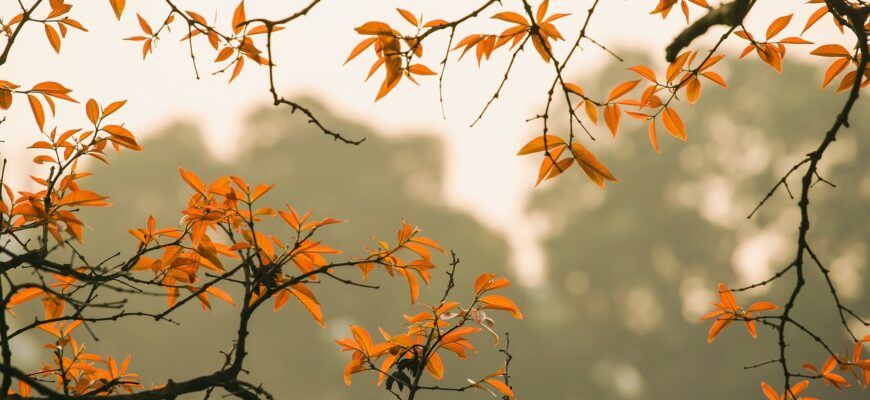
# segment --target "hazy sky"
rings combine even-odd
[[[499,52],[479,69],[471,56],[456,63],[453,55],[444,83],[447,119],[441,118],[436,77],[423,77],[419,87],[403,82],[386,98],[373,104],[379,76],[364,84],[363,79],[374,57],[367,52],[346,66],[341,66],[353,46],[361,39],[352,28],[370,20],[382,20],[399,28],[408,26],[393,9],[398,6],[430,18],[449,19],[463,14],[473,7],[464,1],[357,1],[325,0],[308,15],[274,36],[277,87],[284,97],[315,96],[344,118],[360,121],[385,134],[426,133],[445,138],[447,147],[445,200],[452,206],[468,210],[488,227],[504,233],[513,248],[512,261],[522,281],[532,285],[543,280],[545,260],[539,242],[547,227],[524,211],[537,171],[535,160],[515,157],[516,149],[536,135],[540,125],[523,121],[542,110],[553,69],[532,52],[522,55],[502,96],[474,128],[469,127],[497,85],[507,61],[506,52]],[[155,53],[142,62],[140,42],[121,41],[125,37],[141,34],[134,14],[140,13],[155,26],[167,15],[163,1],[129,1],[122,22],[116,22],[107,1],[76,2],[71,15],[90,30],[89,34],[72,30],[64,41],[60,55],[53,53],[39,25],[28,26],[12,51],[11,61],[2,67],[2,79],[26,86],[49,79],[74,89],[73,96],[82,101],[94,96],[103,104],[124,98],[130,101],[118,118],[140,138],[180,119],[193,120],[208,139],[209,151],[222,158],[232,157],[242,137],[244,119],[252,110],[269,103],[265,69],[248,63],[243,73],[229,86],[227,75],[210,76],[218,68],[210,62],[215,54],[201,39],[197,45],[198,63],[203,79],[195,80],[187,45],[177,42],[186,29],[177,21],[174,32],[159,43]],[[659,61],[669,40],[685,23],[676,11],[664,22],[648,13],[657,1],[603,0],[589,30],[593,38],[618,51],[647,51]],[[19,149],[35,140],[35,127],[28,107],[18,98],[1,129],[3,155],[10,160],[14,183],[26,177],[20,169],[32,155]],[[581,77],[577,83],[590,84],[608,55],[587,43],[567,74]],[[226,27],[236,1],[183,1],[184,8],[194,10]],[[248,17],[290,15],[308,1],[249,1],[246,6]],[[575,13],[557,24],[570,42],[572,27],[580,24],[591,1],[571,2],[551,1],[550,11]],[[762,32],[766,24],[795,1],[765,0],[748,25]],[[443,35],[427,45],[422,62],[437,70],[446,40]],[[60,104],[61,128],[75,127],[85,120],[82,109]],[[500,29],[505,24],[484,18],[472,28],[461,28],[457,36]],[[815,5],[804,6],[786,32],[797,34]],[[612,141],[609,134],[599,130],[592,151]],[[12,15],[13,2],[3,2],[3,15]],[[504,1],[507,9],[520,10],[519,1]],[[731,45],[725,51],[732,59],[739,50]],[[341,146],[324,137],[323,146]],[[701,9],[692,6],[693,15],[700,15]],[[712,31],[706,39],[718,37],[718,31]]]

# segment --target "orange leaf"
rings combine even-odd
[[[137,16],[140,27],[143,31],[145,33],[149,36],[153,36],[153,31],[149,24],[140,16],[137,12]]]
[[[602,164],[592,153],[578,142],[571,143],[571,150],[575,159],[590,179],[594,181],[599,187],[604,188],[605,184],[604,181],[607,180],[614,182],[619,182],[610,172],[607,167]]]
[[[766,40],[769,40],[783,30],[789,23],[793,15],[794,14],[790,14],[785,16],[780,17],[773,21],[767,30],[766,36]]]
[[[435,19],[429,21],[424,24],[424,27],[434,27],[444,25],[448,25],[449,23],[448,21],[441,19]]]
[[[634,88],[641,80],[636,80],[634,81],[630,81],[624,82],[619,85],[613,89],[610,93],[608,97],[608,103],[624,95]]]
[[[561,160],[557,163],[553,161],[558,159],[567,147],[562,146],[555,149],[550,152],[549,156],[545,156],[542,160],[539,170],[539,174],[535,184],[536,187],[544,180],[548,178],[556,167],[561,168],[563,167],[566,160]]]
[[[66,100],[68,101],[77,102],[76,100],[68,96],[68,95],[72,90],[65,87],[59,83],[50,81],[46,81],[33,86],[32,90],[42,93],[46,95]]]
[[[233,30],[237,35],[243,28],[242,24],[246,19],[244,4],[244,0],[242,0],[235,9],[232,21]]]
[[[411,305],[415,304],[419,294],[419,284],[415,275],[410,271],[403,269],[404,275],[408,281],[410,293],[411,301]]]
[[[9,308],[35,298],[43,293],[43,289],[35,287],[30,287],[17,291],[10,299],[6,306]]]
[[[687,134],[683,123],[680,117],[676,111],[671,108],[665,108],[663,114],[663,122],[666,128],[670,134],[679,139],[686,141],[687,139]]]
[[[437,73],[433,71],[426,66],[422,64],[414,64],[409,67],[408,70],[410,73],[418,75],[437,75]]]
[[[364,40],[357,45],[352,51],[344,63],[345,64],[357,56],[377,41],[377,37],[373,37]]]
[[[547,42],[542,42],[539,36],[536,34],[531,37],[534,47],[544,61],[548,63],[550,62],[550,57],[548,53],[549,49],[549,46]]]
[[[589,101],[585,101],[584,103],[584,107],[587,114],[592,122],[597,125],[598,117],[598,111],[597,106],[593,103]]]
[[[764,394],[768,399],[769,400],[779,400],[779,395],[776,390],[775,390],[765,382],[761,383],[762,390]]]
[[[484,289],[486,287],[487,283],[491,281],[496,275],[492,274],[493,273],[484,272],[476,278],[475,283],[475,294],[479,295]]]
[[[86,105],[86,113],[91,123],[96,125],[97,121],[99,118],[99,107],[94,99],[89,99]]]
[[[784,38],[779,41],[780,43],[795,44],[813,44],[813,42],[808,41],[804,39],[797,37],[786,37],[788,38]]]
[[[488,295],[480,298],[479,301],[485,303],[485,306],[481,308],[502,310],[511,312],[514,317],[518,319],[523,319],[523,315],[513,301],[501,295]]]
[[[109,204],[103,201],[108,198],[107,197],[99,195],[93,192],[81,190],[69,193],[54,204],[55,207],[79,205],[94,206],[106,206]]]
[[[42,164],[47,162],[50,163],[54,163],[55,159],[52,157],[48,155],[37,155],[33,160],[34,163],[38,164]]]
[[[516,400],[516,398],[513,393],[510,387],[501,381],[493,379],[486,379],[483,381],[499,391],[503,394],[511,399]]]
[[[413,242],[419,243],[430,247],[442,253],[446,253],[444,249],[435,241],[429,238],[417,235],[410,239]],[[331,220],[329,221],[342,222],[337,220]]]
[[[564,88],[568,91],[577,95],[581,96],[585,96],[585,93],[583,89],[579,86],[575,84],[569,82],[565,82],[567,83],[564,83]]]
[[[516,155],[525,155],[540,152],[545,150],[545,148],[550,149],[563,145],[566,143],[559,137],[552,135],[542,135],[532,140],[522,147]],[[544,145],[546,140],[546,146]]]
[[[821,18],[828,13],[828,9],[827,5],[823,5],[815,11],[810,17],[807,22],[801,34],[803,34]]]
[[[59,53],[61,45],[60,37],[55,29],[46,23],[44,26],[46,35],[49,42],[56,53]]]
[[[851,59],[845,58],[839,58],[828,67],[825,74],[821,89],[823,89],[838,75],[843,72],[848,65]]]
[[[297,284],[290,287],[290,292],[299,300],[309,313],[313,316],[315,320],[321,327],[325,327],[325,325],[321,308],[312,291],[306,286],[302,284]]]
[[[725,57],[725,55],[720,54],[712,56],[708,59],[699,67],[699,71],[703,71],[711,67],[720,61]]]
[[[692,77],[689,81],[686,86],[686,94],[689,104],[695,104],[698,100],[700,96],[701,91],[701,87],[700,80],[696,77]]]
[[[827,44],[819,47],[810,52],[810,54],[819,56],[828,57],[846,57],[851,58],[851,53],[844,47],[840,45],[834,44]]]
[[[772,303],[765,301],[760,301],[753,304],[746,309],[746,313],[751,312],[764,311],[775,310],[779,308],[778,306]]]
[[[105,125],[102,129],[111,135],[110,139],[114,142],[122,146],[135,150],[141,150],[141,148],[136,141],[134,135],[124,127],[117,125]]]
[[[235,306],[236,304],[230,295],[221,289],[214,286],[210,286],[206,288],[206,292],[230,304]]]
[[[351,325],[351,331],[353,336],[360,349],[367,356],[371,354],[371,351],[374,347],[372,343],[371,338],[369,334],[365,329],[361,327],[356,325]]]
[[[656,83],[656,78],[655,73],[649,68],[642,65],[638,65],[633,67],[627,68],[632,71],[633,71],[651,82]]]
[[[125,6],[125,0],[109,0],[109,2],[112,8],[117,19],[120,20],[121,17]]]
[[[382,22],[374,21],[370,21],[355,29],[356,32],[363,35],[385,35],[394,36],[394,30],[387,24]]]
[[[615,137],[618,131],[619,126],[619,122],[621,115],[621,108],[617,105],[613,104],[605,107],[604,113],[605,119],[606,124],[614,137]]]
[[[204,185],[197,175],[190,171],[185,171],[183,168],[179,167],[179,172],[182,178],[189,186],[200,194],[206,197],[206,190]]]
[[[254,202],[264,194],[270,190],[275,186],[274,184],[270,185],[260,184],[254,190],[251,195],[251,202]]]
[[[45,116],[43,108],[40,102],[35,96],[28,94],[28,100],[33,114],[40,131],[44,132],[44,128]]]
[[[709,72],[705,72],[701,74],[701,75],[719,85],[725,88],[728,88],[727,84],[723,78],[718,74],[714,72],[710,71]]]
[[[11,91],[4,89],[0,89],[0,109],[6,110],[10,108],[12,103],[13,97]]]
[[[648,134],[650,142],[653,147],[656,151],[657,153],[661,153],[657,138],[655,125],[655,121],[654,120],[650,120],[648,128]]]
[[[234,49],[231,47],[226,47],[220,50],[214,61],[215,62],[219,62],[223,61],[227,59],[234,53]]]
[[[260,25],[253,28],[249,31],[247,33],[248,36],[266,33],[270,30],[269,29],[268,27],[264,25]],[[273,33],[284,29],[283,27],[279,26],[272,26],[272,29],[271,29]]]
[[[113,113],[122,107],[126,102],[126,100],[120,100],[122,101],[117,101],[110,104],[108,106],[104,108],[103,112],[103,116],[105,117]]]
[[[443,373],[444,369],[443,364],[440,357],[436,352],[432,352],[429,357],[426,364],[426,369],[435,379],[440,380],[443,378]]]
[[[524,26],[530,26],[530,25],[526,18],[525,18],[519,14],[514,12],[507,11],[505,12],[501,12],[494,15],[490,18],[496,19],[503,20],[503,21],[510,22]]]
[[[537,11],[536,12],[536,21],[540,21],[539,22],[543,21],[546,14],[548,8],[549,0],[545,0],[541,2],[541,3],[538,7]]]
[[[236,64],[232,72],[229,82],[232,82],[239,74],[243,68],[244,64],[244,58],[239,58],[236,62]]]
[[[415,27],[419,25],[419,23],[416,17],[410,12],[406,10],[397,8],[396,9],[401,16],[407,21]]]

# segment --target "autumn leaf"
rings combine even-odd
[[[426,369],[435,379],[440,380],[443,378],[444,371],[444,367],[440,357],[437,352],[432,352],[429,357],[426,364]]]
[[[151,36],[153,36],[153,31],[149,24],[147,22],[141,15],[137,14],[137,17],[140,27],[146,35]]]
[[[801,33],[802,35],[820,19],[829,12],[827,5],[823,5],[817,9],[813,13],[808,19]]]
[[[193,189],[203,196],[207,196],[205,186],[199,178],[193,172],[189,171],[185,171],[183,168],[179,167],[179,172],[183,180]]]
[[[765,396],[769,400],[784,400],[786,397],[786,393],[780,396],[778,392],[765,382],[761,383],[762,390]],[[794,385],[788,390],[789,394],[789,399],[798,399],[797,396],[805,390],[809,386],[810,380],[804,380]],[[809,398],[801,398],[799,399],[812,400]]]
[[[769,26],[766,33],[766,40],[769,40],[775,36],[779,33],[788,25],[792,18],[794,14],[790,14],[785,16],[780,17],[773,21]]]
[[[615,100],[624,95],[630,91],[635,87],[636,87],[640,80],[630,81],[624,82],[619,85],[612,90],[609,95],[607,101],[611,102]]]
[[[543,151],[546,149],[552,149],[556,147],[565,145],[565,142],[559,137],[551,135],[542,135],[537,137],[525,145],[518,151],[517,155],[524,155],[531,154]]]
[[[657,80],[655,73],[651,69],[645,66],[641,65],[637,65],[629,68],[628,69],[638,74],[642,77],[648,80],[654,84]]]
[[[618,131],[621,114],[621,109],[618,105],[614,104],[610,104],[605,107],[604,112],[605,122],[608,128],[614,137],[616,136]]]
[[[44,289],[37,287],[32,287],[19,290],[13,294],[6,305],[7,308],[10,308],[20,304],[38,297],[44,293]]]
[[[55,207],[70,206],[82,205],[85,206],[106,206],[109,204],[104,201],[109,197],[102,196],[90,191],[81,190],[75,191],[65,196],[55,203]]]
[[[515,304],[509,299],[500,295],[488,295],[480,298],[479,301],[485,304],[481,308],[488,309],[494,309],[508,311],[517,319],[523,319],[523,315]]]
[[[107,125],[101,128],[110,134],[110,140],[129,149],[138,151],[143,149],[137,143],[133,134],[123,127],[118,125]]]
[[[89,99],[86,105],[86,112],[87,116],[91,123],[96,125],[97,121],[99,118],[99,114],[100,112],[99,107],[94,99]]]
[[[241,32],[244,27],[242,23],[246,21],[246,16],[244,4],[244,0],[240,1],[235,10],[233,15],[232,22],[233,31],[237,34]]]
[[[735,321],[741,319],[745,319],[746,328],[753,338],[757,338],[756,323],[753,318],[753,314],[761,311],[768,311],[777,309],[779,307],[769,302],[761,301],[753,304],[745,310],[737,305],[736,301],[732,292],[728,287],[721,283],[718,285],[720,302],[711,304],[718,309],[703,316],[701,320],[716,318],[710,329],[707,338],[708,343],[712,343],[721,331]]]
[[[851,59],[843,57],[838,59],[831,64],[826,71],[821,87],[823,89],[837,76],[844,71],[849,64]]]
[[[231,305],[236,305],[236,304],[230,295],[224,291],[212,285],[206,288],[206,292],[217,298],[221,299]]]
[[[582,97],[586,95],[583,89],[579,86],[575,84],[569,82],[565,82],[567,83],[564,83],[564,88],[568,91]]]
[[[306,309],[321,327],[326,327],[326,326],[323,320],[323,315],[320,304],[317,301],[312,291],[306,286],[300,283],[300,284],[293,285],[288,289]]]
[[[408,22],[415,27],[419,25],[419,22],[417,18],[409,11],[403,9],[397,8],[396,7],[397,12]]]
[[[385,23],[376,21],[372,21],[366,23],[361,26],[354,28],[356,32],[362,35],[384,35],[395,36],[395,32],[390,26]]]
[[[13,99],[12,92],[9,90],[4,89],[0,89],[0,109],[7,110],[11,107]]]
[[[702,76],[710,80],[718,85],[724,87],[722,88],[727,88],[728,86],[724,79],[718,74],[714,72],[710,71],[701,74],[701,77]]]
[[[426,66],[422,64],[414,64],[409,67],[408,70],[410,73],[418,75],[437,75],[437,73],[433,71]]]
[[[495,379],[485,379],[483,382],[487,383],[500,392],[511,399],[516,400],[516,398],[511,388],[504,383]]]
[[[810,54],[819,56],[828,57],[846,57],[851,58],[851,53],[844,47],[840,45],[834,44],[826,44],[819,47],[810,52]]]
[[[649,140],[651,144],[657,153],[661,153],[657,137],[657,134],[654,120],[650,120],[648,126],[648,134]]]
[[[45,113],[41,104],[38,99],[34,96],[28,94],[27,96],[35,120],[40,131],[44,132]]]
[[[514,12],[506,11],[505,12],[501,12],[494,15],[491,18],[505,21],[528,27],[530,25],[527,19],[519,14]]]
[[[46,23],[44,27],[47,38],[50,44],[56,53],[60,52],[61,45],[61,41],[60,37],[55,29]]]
[[[686,97],[689,104],[695,104],[698,100],[700,96],[701,92],[701,85],[700,81],[697,77],[693,76],[689,80],[686,85]]]
[[[364,40],[357,45],[351,52],[347,59],[345,60],[344,64],[346,64],[372,45],[378,40],[377,37],[373,37]]]
[[[58,98],[76,103],[78,103],[78,101],[68,95],[72,90],[65,87],[61,84],[56,82],[50,81],[45,81],[47,82],[42,82],[33,86],[31,91],[38,92],[48,96]]]
[[[574,157],[577,162],[590,179],[603,189],[605,186],[605,180],[615,182],[619,182],[602,163],[588,150],[578,142],[571,143],[571,150]]]
[[[119,19],[120,21],[125,5],[125,0],[109,0],[109,2],[118,21]]]
[[[662,119],[666,129],[673,136],[681,140],[686,141],[687,139],[687,134],[682,120],[679,115],[673,108],[665,107],[662,113]]]

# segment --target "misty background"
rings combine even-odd
[[[699,323],[720,280],[734,287],[765,279],[786,265],[793,255],[798,218],[797,209],[784,191],[778,192],[750,221],[745,218],[776,180],[818,142],[840,108],[843,98],[814,90],[821,72],[814,68],[789,62],[781,76],[754,61],[727,66],[728,91],[706,82],[700,103],[681,109],[690,140],[682,144],[660,129],[661,156],[649,146],[645,125],[626,120],[617,140],[597,129],[596,154],[621,181],[601,192],[576,168],[535,191],[527,211],[534,226],[519,222],[511,229],[540,231],[545,255],[546,280],[533,288],[516,285],[504,293],[515,300],[527,318],[517,322],[505,313],[494,312],[498,332],[511,332],[511,382],[520,399],[716,399],[761,398],[760,379],[779,387],[782,381],[775,366],[746,370],[741,367],[775,359],[775,332],[759,326],[759,339],[752,340],[741,324],[727,328],[711,346],[705,342],[710,322]],[[111,158],[111,168],[94,163],[85,168],[95,173],[81,185],[111,197],[112,208],[83,211],[86,257],[100,261],[120,249],[134,249],[135,242],[126,229],[143,226],[151,213],[162,227],[177,224],[190,191],[176,172],[180,165],[209,181],[221,175],[238,175],[253,184],[274,182],[277,186],[260,201],[263,206],[315,209],[315,216],[350,220],[319,232],[323,242],[357,256],[372,237],[392,238],[403,217],[459,256],[457,300],[469,298],[473,279],[484,270],[517,279],[508,265],[509,247],[503,234],[484,227],[470,214],[444,206],[444,145],[429,132],[386,138],[363,124],[339,118],[329,108],[313,107],[327,126],[348,136],[369,138],[359,148],[333,143],[298,115],[265,106],[251,113],[239,138],[237,156],[227,162],[213,159],[198,129],[182,118],[142,142],[145,151]],[[296,301],[274,314],[264,309],[253,321],[247,380],[262,384],[278,398],[343,399],[388,399],[390,395],[374,385],[374,374],[356,374],[352,388],[344,386],[340,374],[349,357],[332,340],[348,336],[351,322],[374,332],[379,325],[392,332],[401,330],[402,313],[411,314],[406,283],[376,271],[369,281],[382,287],[375,291],[328,281],[312,287],[322,304],[327,328],[319,328]],[[821,175],[838,186],[817,185],[812,191],[812,244],[830,269],[843,299],[862,315],[870,314],[866,296],[870,203],[869,143],[858,135],[867,131],[870,119],[863,99],[851,117],[852,128],[844,131],[822,163]],[[143,319],[91,326],[100,341],[78,334],[91,351],[120,358],[133,354],[130,371],[140,374],[145,387],[216,370],[234,338],[235,309],[216,300],[213,313],[192,302],[174,315],[180,326]],[[835,314],[836,309],[810,264],[810,285],[801,296],[797,318],[827,338],[837,351],[850,349]],[[445,354],[446,385],[459,385],[500,368],[502,358],[484,333],[472,340],[479,352],[466,362]],[[820,366],[827,355],[793,330],[789,349],[794,368],[807,361]],[[48,355],[39,333],[19,339],[22,361],[36,369]],[[792,275],[770,287],[737,296],[743,306],[762,298],[782,305]],[[622,64],[578,83],[600,93],[624,77]],[[431,289],[422,291],[420,302],[435,302],[440,296],[449,257],[439,257]],[[163,298],[144,297],[133,300],[130,309],[159,310],[166,306]],[[815,381],[807,393],[825,399],[833,390]],[[839,398],[860,399],[867,394],[854,389]],[[488,394],[460,394],[460,398],[488,398]],[[539,157],[531,156],[516,163],[539,163]],[[441,393],[424,393],[423,399],[443,398]],[[640,56],[629,56],[630,66],[642,61]]]

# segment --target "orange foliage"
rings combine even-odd
[[[268,301],[277,312],[294,297],[319,326],[325,326],[323,311],[311,284],[326,279],[362,286],[376,268],[407,282],[411,306],[424,310],[404,317],[408,328],[394,335],[379,327],[381,340],[374,340],[366,329],[352,324],[351,337],[335,341],[352,356],[343,373],[348,386],[353,374],[371,370],[378,375],[377,384],[409,391],[440,389],[419,384],[423,370],[436,381],[445,377],[444,353],[464,359],[477,352],[471,340],[485,330],[497,345],[501,342],[489,312],[504,311],[521,320],[525,316],[508,297],[490,292],[509,286],[509,280],[484,272],[474,282],[472,302],[448,301],[458,260],[454,257],[443,299],[429,306],[420,301],[420,284],[430,285],[437,254],[446,250],[403,220],[394,244],[377,239],[362,258],[339,258],[343,252],[315,238],[318,230],[344,221],[332,218],[312,219],[311,211],[301,215],[292,207],[274,208],[260,204],[273,185],[250,185],[235,175],[222,176],[208,183],[182,166],[178,172],[191,191],[179,227],[160,227],[150,215],[143,227],[128,229],[136,244],[131,257],[109,269],[83,260],[51,261],[51,251],[84,240],[83,223],[76,214],[84,207],[109,207],[108,196],[85,189],[78,182],[91,174],[78,168],[81,160],[91,157],[107,164],[106,149],[142,151],[133,132],[113,118],[127,101],[104,103],[89,98],[84,105],[85,127],[62,129],[51,122],[58,106],[80,107],[69,88],[55,81],[43,81],[28,88],[0,79],[0,109],[7,110],[26,99],[40,138],[30,146],[39,173],[31,177],[38,191],[14,190],[0,178],[0,236],[13,239],[26,250],[19,254],[3,246],[2,274],[13,268],[31,268],[41,280],[12,286],[0,296],[5,314],[14,317],[17,306],[40,298],[45,317],[14,333],[3,322],[4,353],[10,352],[7,338],[34,328],[47,333],[50,362],[31,374],[4,364],[4,371],[16,371],[17,389],[4,372],[3,395],[19,398],[29,397],[34,387],[41,395],[106,396],[143,389],[138,375],[127,372],[131,356],[118,363],[114,358],[90,353],[72,335],[81,326],[99,320],[114,320],[131,315],[125,311],[100,319],[84,317],[82,313],[96,298],[76,299],[77,292],[95,291],[111,281],[157,287],[166,292],[167,310],[150,316],[159,320],[195,298],[203,309],[211,309],[216,298],[239,310],[240,327],[236,350],[220,373],[205,377],[216,387],[250,390],[237,381],[244,357],[245,324],[257,308]],[[601,118],[613,138],[618,136],[624,116],[645,122],[651,147],[661,153],[657,125],[681,142],[689,139],[683,116],[692,108],[677,107],[683,98],[691,106],[699,103],[706,81],[727,89],[727,82],[714,68],[724,57],[718,46],[732,36],[747,43],[739,58],[753,54],[779,73],[788,50],[815,44],[802,36],[827,15],[839,32],[852,31],[857,39],[850,48],[838,43],[817,44],[808,54],[833,60],[822,77],[822,90],[839,77],[836,92],[856,92],[870,84],[867,56],[868,7],[865,2],[845,0],[810,0],[818,5],[797,36],[782,34],[793,26],[794,12],[771,20],[764,32],[750,32],[739,17],[716,44],[705,52],[678,45],[664,71],[640,64],[627,68],[626,78],[602,94],[590,93],[561,75],[575,52],[586,42],[614,54],[587,34],[587,26],[599,2],[594,0],[580,29],[568,26],[569,12],[551,12],[549,0],[532,3],[524,0],[520,6],[489,0],[460,19],[423,19],[421,15],[397,7],[403,32],[383,21],[367,21],[353,29],[364,38],[350,50],[345,65],[370,49],[374,59],[365,80],[384,70],[375,101],[389,94],[404,79],[417,84],[420,76],[438,76],[439,88],[452,53],[460,59],[472,50],[479,65],[509,53],[508,70],[490,102],[497,99],[515,60],[530,40],[537,56],[555,71],[543,114],[533,117],[544,125],[516,154],[542,156],[536,186],[576,165],[600,188],[618,180],[573,131],[576,124],[588,134]],[[204,18],[211,13],[182,10],[169,0],[167,17],[150,21],[140,15],[125,27],[139,32],[124,40],[140,43],[143,60],[176,28],[186,30],[180,40],[188,43],[197,76],[193,40],[205,39],[214,53],[213,63],[233,81],[243,71],[246,60],[267,68],[273,101],[304,112],[324,133],[357,145],[324,127],[309,110],[276,94],[271,50],[273,35],[310,11],[318,1],[283,19],[250,18],[243,2],[217,16],[223,26]],[[52,51],[60,53],[72,27],[79,35],[89,30],[68,15],[74,6],[61,0],[34,3],[0,20],[6,40],[1,66],[24,25],[40,24]],[[757,336],[756,322],[774,325],[775,317],[760,314],[780,307],[764,300],[742,309],[729,288],[719,283],[719,303],[702,319],[714,319],[706,340],[712,343],[724,328],[742,321],[753,338]],[[849,373],[866,388],[870,382],[870,359],[861,359],[862,346],[870,337],[856,340],[851,357],[832,353],[820,369],[807,362],[802,366],[816,378],[839,389],[852,385],[842,374]],[[515,400],[505,368],[450,390],[480,389]],[[717,12],[706,0],[660,0],[649,12],[666,19],[677,3],[688,24],[692,9]],[[553,100],[563,93],[570,124],[562,135],[553,134],[547,126]],[[480,14],[507,25],[498,33],[466,33],[453,44],[454,35]],[[448,36],[439,73],[420,61],[439,32]],[[762,392],[770,400],[796,399],[810,384],[808,379],[788,387],[788,373],[782,395],[763,381]],[[140,392],[144,398],[175,398],[178,385],[157,386]],[[127,6],[125,0],[108,0],[113,14],[120,22]],[[285,232],[268,233],[261,223],[271,219],[285,222]],[[359,281],[337,275],[347,267],[359,269]],[[36,245],[20,239],[28,231],[36,232]],[[562,32],[577,33],[576,42],[567,41]],[[243,298],[233,298],[230,288],[241,289]],[[785,325],[793,298],[780,318]],[[809,161],[815,166],[826,144]],[[564,2],[553,2],[560,11],[568,5]]]

